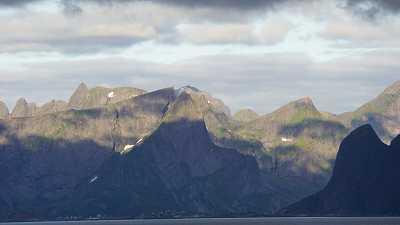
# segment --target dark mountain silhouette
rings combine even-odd
[[[74,195],[76,207],[71,207],[76,210],[72,215],[96,216],[100,214],[105,217],[164,217],[199,215],[208,216],[219,216],[239,214],[260,214],[270,211],[271,205],[269,201],[271,193],[264,190],[260,172],[254,159],[240,154],[235,151],[218,147],[214,145],[208,135],[204,122],[200,121],[175,121],[177,122],[164,123],[142,144],[127,154],[116,155],[106,162],[102,166],[92,177],[98,177],[96,181],[83,183]],[[253,204],[257,201],[263,202],[259,205]]]
[[[370,125],[364,125],[355,130],[343,140],[338,153],[335,166],[332,177],[326,187],[318,193],[302,200],[283,210],[282,215],[289,215],[326,216],[332,215],[339,216],[374,216],[399,215],[400,211],[400,176],[398,172],[400,168],[398,161],[400,157],[400,136],[394,139],[389,146],[383,143]]]
[[[64,139],[52,139],[32,136],[25,139],[20,139],[14,136],[8,138],[6,143],[2,143],[0,150],[0,221],[6,221],[44,219],[42,220],[57,219],[51,215],[51,210],[61,205],[80,182],[95,171],[103,163],[105,159],[110,157],[112,151],[89,140],[72,142]],[[33,147],[26,144],[26,143],[32,143]],[[32,148],[36,148],[33,152]]]

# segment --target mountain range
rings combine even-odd
[[[330,216],[395,216],[400,214],[400,176],[398,172],[400,168],[398,161],[400,154],[400,135],[393,139],[390,145],[384,144],[379,138],[373,129],[370,125],[363,125],[355,130],[343,140],[338,153],[332,177],[327,185],[323,190],[292,205],[281,211],[281,214],[285,215]]]
[[[228,107],[220,100],[194,87],[167,88],[150,92],[131,87],[115,88],[98,87],[89,89],[83,82],[67,101],[55,100],[40,106],[20,98],[11,112],[0,101],[0,189],[0,221],[43,219],[128,218],[221,217],[271,215],[332,183],[335,173],[330,181],[338,148],[343,138],[359,126],[368,123],[376,130],[380,138],[387,142],[399,133],[400,121],[400,82],[396,82],[375,99],[355,111],[337,115],[319,111],[308,97],[291,102],[269,114],[260,115],[249,109],[244,109],[232,115]]]

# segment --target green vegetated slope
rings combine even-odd
[[[388,142],[395,137],[400,133],[400,81],[393,84],[387,88],[379,95],[376,98],[362,106],[354,112],[350,113],[345,113],[340,116],[341,121],[347,125],[347,126],[356,127],[366,123],[370,123],[376,131],[381,138],[386,142]]]
[[[88,88],[84,83],[79,86],[68,102],[54,101],[39,107],[32,113],[26,100],[20,102],[25,112],[18,116],[9,115],[7,107],[1,107],[0,130],[0,175],[5,178],[0,181],[0,193],[12,193],[7,195],[0,194],[1,220],[13,219],[51,218],[85,218],[100,215],[109,218],[197,216],[245,216],[270,214],[322,188],[330,177],[339,144],[344,136],[360,124],[367,122],[378,128],[380,137],[393,137],[399,124],[399,86],[397,82],[374,100],[354,112],[338,116],[318,111],[310,98],[304,98],[290,103],[269,114],[258,115],[250,110],[244,110],[232,116],[228,107],[220,100],[205,92],[189,86],[178,89],[169,88],[147,93],[137,88]],[[81,209],[76,212],[64,208]],[[112,91],[113,97],[107,98]]]

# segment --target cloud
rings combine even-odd
[[[131,5],[115,5],[111,8],[94,5],[82,5],[76,8],[74,4],[78,1],[71,1],[63,0],[64,4],[72,4],[63,9],[72,17],[61,15],[57,7],[46,11],[31,9],[17,10],[11,14],[0,15],[0,41],[0,52],[44,52],[53,51],[67,53],[84,54],[113,50],[120,50],[147,41],[163,43],[169,45],[178,45],[184,43],[190,43],[198,45],[234,44],[253,45],[272,45],[281,41],[285,38],[291,27],[290,23],[283,19],[267,20],[263,17],[257,17],[250,12],[245,13],[232,10],[225,13],[225,9],[189,9],[145,2],[137,2]],[[255,19],[259,20],[258,24],[253,23]]]
[[[0,15],[0,51],[9,53],[26,51],[29,52],[40,52],[53,51],[78,54],[85,53],[90,53],[113,49],[124,48],[146,40],[153,39],[158,35],[153,25],[133,21],[112,11],[106,11],[96,10],[76,18],[67,18],[61,14],[50,12],[38,12],[26,10],[16,11],[12,16],[6,15]]]
[[[63,9],[64,14],[67,15],[72,16],[81,14],[83,12],[82,8],[77,5],[75,0],[63,0],[62,3],[64,8]]]
[[[323,28],[318,33],[319,36],[325,40],[329,41],[333,41],[332,47],[339,48],[337,49],[345,48],[380,49],[396,49],[400,48],[400,30],[397,28],[400,27],[400,17],[396,16],[393,16],[389,18],[382,18],[380,19],[376,18],[371,22],[371,18],[367,19],[349,14],[348,9],[342,8],[337,8],[337,9],[325,14],[325,18],[323,22]]]
[[[25,5],[31,3],[42,1],[43,0],[1,0],[0,2],[0,6],[11,7],[17,7]]]
[[[200,0],[202,1],[196,0],[152,0],[152,2],[156,2],[158,3],[176,6],[194,8],[198,7],[221,8],[227,9],[228,8],[232,8],[244,10],[254,9],[258,9],[261,7],[274,7],[280,4],[288,2],[296,2],[292,0],[231,0]],[[88,0],[85,2],[91,2],[110,5],[113,4],[132,3],[137,2],[142,0]],[[68,0],[71,1],[76,1],[74,0]]]
[[[338,112],[352,110],[376,95],[386,86],[398,78],[400,37],[399,29],[400,21],[394,10],[379,5],[379,10],[394,16],[387,20],[373,21],[354,16],[350,11],[361,1],[349,1],[347,8],[337,7],[334,1],[304,1],[299,8],[290,0],[283,4],[276,1],[245,1],[226,1],[132,1],[58,0],[65,6],[52,3],[18,8],[31,0],[10,3],[0,2],[4,6],[18,7],[0,13],[0,96],[6,99],[9,105],[13,105],[16,99],[22,95],[29,96],[31,101],[42,103],[53,98],[68,99],[72,91],[80,81],[86,81],[90,86],[105,84],[114,86],[129,85],[150,90],[171,86],[194,85],[222,98],[235,110],[244,107],[254,107],[258,112],[266,113],[292,100],[305,96],[313,96],[317,106],[323,110]],[[28,89],[34,90],[32,94],[26,93]],[[265,7],[279,11],[265,10]]]
[[[242,11],[255,10],[276,9],[281,6],[288,3],[292,4],[296,4],[299,2],[315,1],[313,0],[266,0],[249,0],[251,1],[243,0],[186,0],[59,0],[61,4],[64,8],[63,12],[67,15],[74,15],[82,13],[83,9],[81,6],[86,4],[97,4],[105,6],[112,6],[125,4],[144,3],[153,3],[176,7],[191,8],[203,8],[220,9],[224,9],[224,11],[235,10]],[[0,7],[19,7],[27,5],[27,4],[45,1],[46,0],[2,0],[0,3]]]
[[[392,20],[392,23],[383,23],[378,25],[373,23],[369,23],[364,21],[344,21],[338,20],[336,21],[331,21],[327,23],[324,29],[320,34],[323,38],[336,41],[336,46],[340,47],[353,48],[400,48],[400,31],[398,28],[400,25],[400,20]]]
[[[291,25],[286,21],[264,21],[258,26],[251,24],[235,23],[213,24],[207,24],[209,23],[187,25],[179,26],[178,29],[177,39],[182,42],[187,42],[195,44],[235,44],[258,45],[273,45],[283,40],[289,32]]]
[[[346,7],[350,8],[353,12],[364,17],[368,19],[375,19],[379,16],[387,15],[389,13],[391,14],[400,12],[400,1],[396,0],[347,0],[346,5]]]

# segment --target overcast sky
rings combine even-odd
[[[153,90],[165,87],[191,85],[206,91],[221,99],[235,111],[241,108],[251,108],[260,113],[267,113],[288,102],[309,95],[320,110],[338,113],[355,109],[381,92],[384,88],[400,78],[400,1],[395,0],[233,0],[71,0],[0,0],[0,98],[12,108],[17,98],[24,96],[31,102],[43,103],[53,99],[67,99],[82,80],[90,86],[132,86],[148,90]]]

